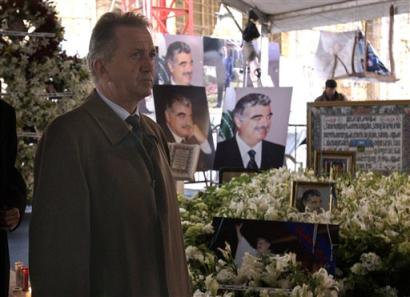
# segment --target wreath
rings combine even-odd
[[[0,55],[21,58],[22,55],[27,55],[30,62],[34,61],[41,62],[48,57],[50,57],[58,51],[60,42],[63,40],[63,29],[58,20],[55,8],[48,0],[4,0],[0,5],[1,30],[6,31],[14,31],[32,33],[52,33],[56,35],[52,38],[48,37],[41,37],[26,35],[27,36],[0,35]],[[15,45],[16,43],[20,45],[17,48]]]

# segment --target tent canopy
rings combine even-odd
[[[293,0],[222,0],[220,2],[246,13],[251,9],[255,11],[263,24],[267,25],[271,32],[274,33],[306,29],[311,29],[312,27],[329,25],[364,20],[368,20],[389,15],[389,8],[392,3],[395,7],[395,14],[410,12],[410,1],[408,0],[343,0],[311,0],[307,1]]]

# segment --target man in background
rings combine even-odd
[[[346,97],[341,93],[336,92],[337,85],[336,81],[332,79],[328,79],[325,84],[325,89],[322,95],[321,95],[315,99],[315,102],[332,101],[347,101]]]
[[[36,154],[33,208],[29,242],[29,256],[33,297],[85,297],[108,296],[113,297],[170,296],[186,297],[191,296],[190,286],[175,186],[169,165],[169,153],[167,143],[160,127],[137,109],[137,104],[152,92],[155,52],[147,21],[144,17],[129,12],[124,14],[116,13],[105,13],[97,22],[92,32],[89,49],[88,62],[95,88],[82,106],[54,120],[44,132]]]
[[[15,167],[17,148],[16,121],[15,109],[0,99],[0,297],[7,297],[9,292],[9,279],[10,263],[7,233],[16,229],[22,218],[24,213],[26,202],[26,188],[25,183],[20,174]]]
[[[266,169],[282,167],[283,163],[285,147],[265,140],[271,127],[272,121],[271,101],[269,97],[265,95],[256,93],[252,93],[243,97],[237,102],[233,112],[234,121],[237,132],[234,137],[222,142],[218,143],[214,164],[214,169],[218,170],[223,167],[230,168]]]
[[[165,117],[167,128],[164,130],[169,142],[183,143],[188,144],[199,144],[201,150],[200,159],[198,167],[203,168],[207,166],[203,163],[211,158],[212,150],[211,146],[207,138],[207,135],[194,123],[192,113],[192,104],[190,100],[180,95],[175,95],[167,102],[165,112]]]
[[[172,43],[168,46],[166,55],[165,59],[171,78],[171,85],[191,85],[193,74],[193,60],[190,46],[186,43],[181,41],[177,41]]]

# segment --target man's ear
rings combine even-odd
[[[239,117],[240,116],[234,116],[234,122],[237,129],[239,129],[241,126],[241,121]]]
[[[169,111],[165,110],[164,112],[166,121],[168,124],[170,122],[170,118]]]
[[[167,61],[167,65],[170,72],[173,73],[174,70],[173,67],[172,63],[169,61]]]
[[[94,70],[97,76],[103,80],[109,80],[109,74],[106,68],[106,66],[105,62],[101,59],[97,59],[94,63]]]

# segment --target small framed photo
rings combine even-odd
[[[335,193],[335,182],[319,182],[297,181],[292,181],[291,198],[290,204],[301,212],[315,212],[319,213],[325,211],[330,211],[335,204],[336,200]]]
[[[349,174],[353,176],[355,171],[356,153],[351,151],[316,151],[315,167],[315,171],[317,175],[322,175],[334,177]]]

